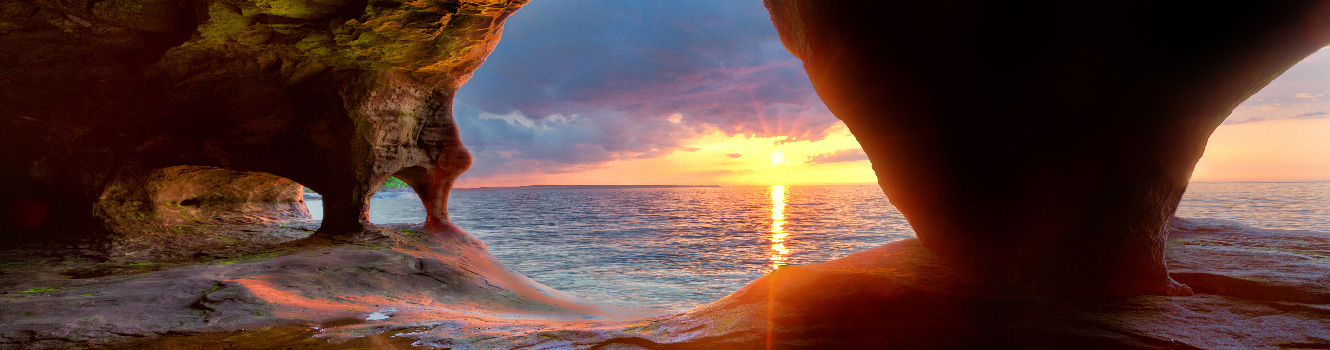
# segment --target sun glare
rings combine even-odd
[[[729,135],[719,131],[700,135],[681,144],[682,148],[666,156],[644,159],[633,158],[615,161],[581,171],[488,176],[484,178],[466,176],[461,180],[459,188],[486,186],[512,186],[516,184],[581,184],[620,185],[653,184],[756,186],[784,185],[871,184],[877,181],[869,160],[826,160],[826,156],[861,148],[852,134],[842,124],[834,126],[823,139],[790,141],[786,136]]]
[[[785,219],[784,210],[786,205],[785,192],[785,186],[776,185],[771,187],[771,218],[770,239],[772,253],[770,256],[770,262],[769,266],[773,270],[786,263],[790,250],[784,244],[785,240],[790,234],[784,230]]]

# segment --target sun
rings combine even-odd
[[[786,164],[784,153],[780,151],[776,151],[771,154],[771,164],[773,165]]]

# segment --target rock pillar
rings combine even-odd
[[[1163,259],[1165,230],[1211,133],[1236,106],[1296,62],[1330,42],[1330,3],[1323,1],[1272,2],[1240,6],[1137,3],[1068,3],[1035,5],[1001,1],[929,1],[867,6],[864,2],[801,0],[765,0],[772,19],[788,49],[802,60],[816,89],[831,111],[846,123],[870,157],[882,189],[905,216],[928,248],[981,271],[1014,291],[1057,295],[1100,296],[1189,293],[1189,289],[1169,279]]]

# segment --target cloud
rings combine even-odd
[[[667,118],[668,121],[675,124],[678,124],[682,122],[682,114],[680,113],[674,113]]]
[[[1330,58],[1330,47],[1325,47],[1309,56],[1299,63],[1291,67],[1264,88],[1253,95],[1240,105],[1245,106],[1290,105],[1300,106],[1309,102],[1321,101],[1323,96],[1330,93],[1330,91],[1325,91],[1326,82],[1330,80]]]
[[[783,48],[764,8],[747,2],[699,0],[671,1],[568,0],[531,2],[512,16],[505,24],[504,36],[487,61],[456,94],[454,110],[465,143],[477,159],[467,177],[524,172],[564,172],[597,167],[608,161],[659,157],[684,148],[683,140],[718,131],[733,135],[788,136],[802,140],[821,140],[837,121],[816,95],[800,62]]]
[[[562,115],[551,115],[537,121],[530,118],[520,112],[514,112],[504,115],[483,112],[479,113],[479,119],[484,120],[502,120],[506,122],[510,125],[542,130],[547,130],[551,129],[551,125],[562,123],[567,123],[576,118],[576,115],[570,117],[566,117]]]
[[[847,149],[830,153],[815,155],[809,158],[807,162],[811,164],[819,164],[867,160],[868,158],[862,149]]]
[[[1251,118],[1242,120],[1235,120],[1229,119],[1224,121],[1221,125],[1233,125],[1244,124],[1248,123],[1265,121],[1270,119],[1258,117]]]
[[[475,159],[475,166],[465,174],[479,177],[503,174],[575,172],[599,168],[608,161],[665,155],[676,149],[685,148],[679,144],[694,132],[684,126],[659,119],[639,122],[600,113],[566,117],[559,115],[538,119],[527,117],[524,113],[516,112],[504,115],[488,114],[467,106],[456,106],[455,111],[463,141]]]
[[[738,153],[731,153],[726,155],[730,158],[739,158],[743,156],[742,154]]]
[[[1317,119],[1330,117],[1330,113],[1323,111],[1312,112],[1302,113],[1294,116],[1289,119]]]
[[[1220,125],[1233,125],[1267,121],[1276,120],[1304,120],[1313,119],[1330,118],[1330,113],[1323,111],[1315,111],[1313,112],[1308,112],[1299,114],[1286,118],[1274,118],[1274,119],[1262,117],[1255,117],[1242,120],[1227,120]]]

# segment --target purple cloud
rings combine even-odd
[[[1314,119],[1325,118],[1330,117],[1330,113],[1323,111],[1317,111],[1315,112],[1311,112],[1299,114],[1292,117],[1289,119]]]
[[[782,135],[801,140],[820,140],[837,120],[819,100],[799,62],[783,48],[764,8],[755,3],[700,0],[671,1],[574,0],[530,3],[508,19],[500,45],[455,97],[454,111],[465,142],[477,160],[467,177],[528,172],[566,172],[594,168],[607,161],[659,157],[684,148],[682,141],[717,130],[730,134]]]
[[[1220,125],[1233,125],[1265,121],[1270,119],[1266,118],[1257,117],[1241,120],[1226,120]]]
[[[1317,111],[1313,112],[1310,112],[1298,114],[1286,119],[1293,119],[1302,120],[1313,119],[1330,118],[1330,113],[1323,111]],[[1272,119],[1260,117],[1255,117],[1243,120],[1227,120],[1221,124],[1224,125],[1233,125],[1274,120],[1284,120],[1282,119]]]
[[[818,164],[844,162],[867,160],[868,158],[862,149],[848,149],[830,153],[816,155],[809,158],[807,163]]]

